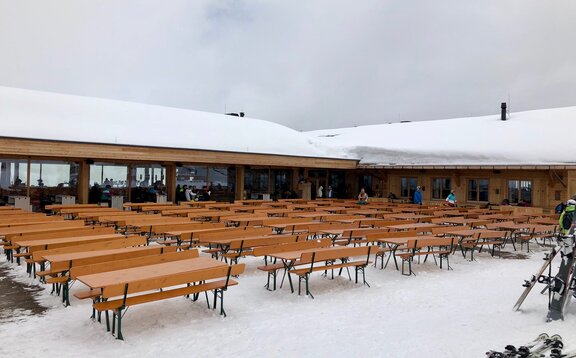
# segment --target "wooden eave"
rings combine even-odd
[[[171,148],[162,147],[76,142],[4,137],[0,137],[0,156],[6,157],[23,158],[32,157],[71,160],[82,160],[89,159],[97,161],[136,161],[153,162],[194,163],[266,166],[344,169],[356,169],[359,160],[333,158],[313,157],[270,154],[249,153],[195,149]]]

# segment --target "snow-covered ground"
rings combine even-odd
[[[47,356],[74,357],[202,357],[225,356],[250,357],[482,357],[488,349],[501,349],[508,344],[521,345],[543,332],[562,335],[568,349],[576,349],[576,303],[570,307],[565,321],[545,323],[547,296],[538,294],[542,285],[537,286],[525,302],[521,312],[512,312],[512,306],[522,291],[521,283],[540,267],[544,250],[540,249],[525,259],[502,259],[482,253],[475,262],[465,261],[459,253],[451,257],[452,271],[441,270],[432,263],[415,265],[416,276],[404,277],[391,266],[384,270],[368,267],[366,274],[370,287],[355,284],[343,277],[332,280],[321,277],[320,273],[313,275],[310,288],[316,299],[290,294],[288,286],[274,292],[265,290],[266,274],[255,269],[261,260],[253,258],[246,259],[247,271],[225,295],[226,319],[206,308],[205,301],[192,302],[183,298],[136,306],[129,309],[123,321],[124,342],[119,341],[106,332],[104,325],[88,319],[91,313],[90,302],[72,298],[72,307],[63,308],[58,297],[50,296],[48,285],[39,298],[42,303],[51,307],[44,316],[23,316],[14,322],[0,323],[0,357],[32,357]],[[38,283],[27,277],[24,267],[14,267],[11,275],[18,280],[34,284]],[[83,287],[76,283],[71,292]]]

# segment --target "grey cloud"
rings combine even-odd
[[[213,112],[244,111],[252,117],[273,121],[301,130],[369,124],[403,120],[421,120],[488,114],[498,112],[500,102],[511,99],[513,111],[573,105],[576,92],[575,49],[572,45],[575,29],[576,2],[568,0],[545,2],[538,0],[405,0],[385,1],[369,0],[358,2],[340,0],[300,1],[265,1],[261,0],[225,1],[144,0],[104,1],[53,0],[49,2],[0,0],[0,85],[12,86],[173,106]]]

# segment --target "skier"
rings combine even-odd
[[[576,210],[576,201],[574,198],[576,194],[573,198],[568,200],[564,209],[560,216],[559,221],[560,229],[562,234],[567,234],[573,221]]]

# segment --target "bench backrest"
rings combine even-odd
[[[432,235],[437,236],[443,235],[447,232],[461,230],[469,230],[471,226],[443,226],[441,227],[436,227],[431,229],[431,231]]]
[[[30,251],[33,261],[39,261],[43,256],[48,255],[69,253],[78,252],[96,251],[113,249],[126,247],[146,245],[147,241],[145,237],[141,236],[131,236],[124,238],[119,238],[111,239],[94,243],[76,245],[45,250],[39,249],[35,249],[35,247],[30,247]]]
[[[69,273],[70,279],[75,279],[79,276],[112,271],[135,267],[139,267],[149,265],[200,257],[197,248],[188,250],[177,252],[168,252],[157,255],[153,255],[118,261],[105,262],[81,266],[75,266],[70,269]]]
[[[365,237],[369,234],[375,234],[380,233],[389,232],[389,228],[374,228],[369,230],[360,228],[355,228],[357,229],[353,229],[345,230],[343,231],[342,238],[348,238],[361,237],[359,236]]]
[[[308,220],[312,220],[310,219],[303,218],[289,217],[277,217],[279,218],[274,218],[266,220],[266,224],[271,224],[269,225],[278,224],[284,224],[301,223]],[[294,213],[294,215],[298,215],[303,213],[301,212],[297,212],[299,213]],[[318,212],[319,216],[323,214]]]
[[[167,277],[141,280],[125,284],[112,285],[103,288],[102,293],[102,298],[108,298],[141,292],[159,289],[184,284],[196,282],[212,280],[226,277],[228,280],[230,276],[235,276],[244,272],[245,268],[245,264],[238,264],[230,266],[224,266],[198,271],[173,275]]]
[[[336,247],[325,250],[302,253],[300,259],[300,263],[304,264],[325,261],[330,260],[334,260],[347,257],[352,257],[363,256],[368,255],[369,256],[371,252],[376,252],[377,248],[374,246],[359,246],[357,247]]]
[[[246,249],[258,246],[265,246],[281,244],[286,243],[292,243],[298,241],[299,235],[282,235],[270,234],[274,235],[266,238],[253,239],[249,238],[231,241],[229,247],[231,250],[235,250]]]
[[[407,245],[407,249],[421,249],[425,247],[431,247],[448,246],[452,247],[457,239],[454,237],[447,237],[445,238],[440,238],[430,239],[430,238],[419,240],[408,240]]]
[[[385,231],[372,232],[366,233],[366,237],[365,237],[367,241],[375,241],[379,239],[392,238],[410,237],[418,235],[417,231],[413,230],[409,230],[411,231],[403,231],[383,232]]]
[[[292,243],[285,243],[276,245],[272,245],[263,247],[256,247],[253,252],[253,256],[265,256],[276,253],[288,252],[301,250],[313,248],[317,248],[330,247],[332,243],[332,240],[328,238],[322,238],[324,239],[315,240],[299,241]]]
[[[558,225],[538,225],[534,227],[533,232],[534,234],[543,233],[557,233],[558,231]]]
[[[50,222],[38,224],[23,225],[21,226],[0,229],[0,235],[5,235],[5,236],[17,234],[41,232],[46,231],[56,231],[60,229],[72,228],[76,228],[81,227],[85,225],[83,221],[71,220],[65,220],[67,221],[55,222]]]
[[[131,251],[109,254],[105,254],[97,256],[88,257],[65,261],[55,262],[51,264],[51,269],[68,269],[75,266],[80,266],[104,262],[110,262],[120,260],[130,259],[139,257],[162,254],[166,252],[176,252],[176,246],[155,246],[153,247],[147,247],[141,250]]]
[[[271,228],[257,228],[244,227],[227,230],[218,231],[210,232],[201,232],[193,236],[201,241],[209,239],[228,238],[238,238],[254,236],[262,236],[273,233]]]
[[[479,232],[474,234],[474,238],[477,239],[493,239],[500,238],[504,239],[510,235],[510,232],[506,231],[489,231],[487,232]]]
[[[417,223],[417,220],[413,219],[409,220],[386,220],[378,222],[373,225],[376,227],[382,227],[392,225],[397,225],[408,224]]]
[[[20,217],[20,216],[12,218],[3,218],[5,217],[0,218],[0,225],[4,226],[19,225],[25,225],[29,223],[36,224],[40,224],[50,222],[60,222],[64,221],[64,218],[60,216],[54,216],[36,215],[34,216],[24,216]]]
[[[326,222],[330,222],[340,220],[345,220],[360,219],[365,218],[364,216],[360,215],[348,215],[340,214],[338,215],[328,215],[322,218],[322,221]],[[357,222],[356,224],[356,228],[358,226]]]
[[[357,228],[359,227],[359,223],[329,223],[324,222],[320,223],[308,224],[308,231],[311,232],[316,232],[320,230],[337,230],[352,229]]]
[[[65,228],[61,230],[55,230],[46,232],[34,233],[30,233],[18,235],[19,234],[10,235],[6,236],[7,241],[13,238],[17,238],[19,240],[41,240],[55,238],[61,238],[83,236],[111,234],[115,233],[114,229],[110,227],[84,226],[85,227],[71,228]]]

